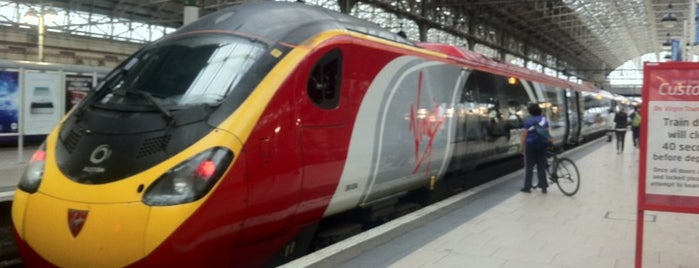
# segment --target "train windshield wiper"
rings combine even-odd
[[[158,111],[160,111],[163,116],[166,120],[168,124],[172,123],[173,119],[173,117],[171,113],[157,100],[148,92],[139,90],[130,90],[126,92],[128,93],[138,95],[142,97],[152,104],[152,105],[156,107]]]
[[[107,87],[106,89],[98,90],[105,86],[108,83],[113,80],[123,78],[129,71],[139,60],[138,58],[132,58],[122,66],[108,74],[108,76],[99,84],[90,90],[91,94],[87,95],[92,99],[97,99],[107,93],[113,90],[111,87]],[[90,101],[86,98],[82,101],[86,103],[81,103],[76,112],[75,110],[75,117],[78,122],[83,114],[91,104],[86,102]]]

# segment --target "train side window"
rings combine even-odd
[[[487,102],[491,96],[490,91],[493,89],[488,89],[492,86],[490,82],[491,78],[490,74],[480,71],[474,70],[469,76],[462,91],[461,102],[476,102],[480,103]]]
[[[466,82],[462,90],[461,99],[460,103],[470,102],[474,102],[476,98],[476,94],[478,89],[478,85],[477,85],[475,76],[476,76],[474,71],[469,77],[469,78]]]
[[[333,109],[338,107],[339,103],[341,82],[342,64],[342,52],[338,49],[334,49],[325,54],[315,65],[307,81],[307,94],[316,106],[322,109]]]
[[[523,127],[523,119],[522,114],[526,109],[526,105],[530,100],[523,83],[527,83],[527,82],[516,77],[498,76],[498,97],[502,102],[501,112],[504,120],[506,120],[509,129],[517,129]]]

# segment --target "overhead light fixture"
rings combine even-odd
[[[668,33],[667,32],[665,41],[662,43],[660,48],[663,50],[670,50],[672,45],[672,41],[670,33]]]
[[[672,28],[677,23],[677,19],[674,13],[670,12],[666,14],[665,14],[661,20],[662,25],[666,28]]]
[[[24,17],[26,22],[33,25],[37,25],[39,22],[39,13],[36,9],[32,8],[28,11],[27,11]]]
[[[672,10],[672,5],[670,4],[668,4],[668,13],[663,16],[661,20],[661,24],[666,28],[671,28],[676,24],[678,20],[674,12],[670,11]]]

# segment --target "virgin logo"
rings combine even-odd
[[[430,169],[430,163],[432,162],[433,150],[433,142],[438,132],[444,121],[444,113],[440,111],[440,106],[433,101],[434,106],[431,111],[429,108],[422,108],[421,103],[423,75],[421,71],[418,78],[417,99],[417,104],[411,104],[410,109],[410,131],[413,133],[415,153],[415,166],[413,172],[414,175],[419,171],[423,164],[425,164],[425,175],[429,175]]]
[[[84,210],[68,209],[68,226],[71,233],[74,238],[78,236],[82,229],[85,223],[86,219],[88,215],[88,211]]]

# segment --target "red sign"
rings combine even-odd
[[[652,63],[646,64],[644,71],[643,103],[641,133],[641,156],[639,168],[639,208],[650,210],[688,212],[699,213],[699,64],[686,62],[674,62],[670,63]]]
[[[642,98],[641,124],[638,205],[635,268],[642,267],[644,215],[645,210],[691,213],[699,213],[699,63],[687,62],[669,62],[667,63],[645,63],[644,68],[644,78]]]
[[[647,96],[649,100],[660,101],[672,101],[676,100],[687,101],[699,101],[699,70],[686,70],[682,71],[678,70],[665,70],[661,69],[650,72],[650,76],[646,78],[648,82],[647,86],[649,90]]]

